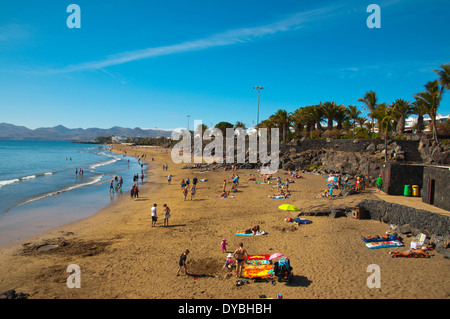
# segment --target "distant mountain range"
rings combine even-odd
[[[43,140],[66,141],[86,142],[93,141],[96,137],[103,136],[138,137],[171,137],[171,131],[159,130],[156,129],[126,128],[115,126],[109,129],[92,128],[82,129],[83,128],[70,129],[60,125],[54,127],[31,129],[21,126],[5,123],[0,123],[0,139],[17,140]]]

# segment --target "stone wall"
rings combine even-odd
[[[366,218],[380,221],[398,226],[406,225],[410,225],[411,227],[427,234],[428,239],[433,235],[437,236],[450,237],[450,217],[435,213],[393,203],[386,202],[382,200],[370,200],[366,199],[357,204],[358,207],[363,207],[366,213]]]
[[[424,166],[422,198],[423,202],[428,203],[433,205],[450,211],[450,202],[449,198],[450,190],[450,171],[449,167]],[[434,181],[434,192],[431,188],[433,179]]]
[[[383,179],[383,190],[386,194],[391,195],[404,195],[404,189],[405,185],[410,185],[411,188],[414,184],[415,185],[419,186],[419,190],[422,190],[423,186],[423,179],[424,165],[415,165],[395,163],[392,162],[382,163],[380,173]]]

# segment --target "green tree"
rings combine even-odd
[[[220,122],[215,125],[215,128],[219,129],[222,133],[225,138],[226,135],[226,128],[232,128],[234,127],[231,123],[227,122]]]
[[[336,115],[338,111],[338,107],[335,101],[331,102],[327,101],[320,105],[323,115],[327,120],[327,130],[330,131],[333,129],[333,120],[335,120]]]
[[[447,90],[450,90],[450,63],[448,64],[444,64],[439,66],[443,69],[441,70],[435,70],[439,77],[439,81],[442,86]]]
[[[396,127],[397,131],[397,135],[402,135],[404,131],[405,123],[406,118],[412,114],[413,114],[412,106],[410,102],[403,99],[397,99],[394,103],[393,105],[392,112],[397,120],[397,125]]]
[[[425,91],[417,93],[413,96],[417,99],[423,101],[423,106],[426,106],[427,113],[430,117],[432,123],[433,129],[433,136],[434,140],[438,143],[439,142],[437,133],[436,120],[437,111],[439,107],[443,94],[444,87],[439,84],[441,83],[437,80],[428,82],[425,86]]]
[[[275,114],[270,116],[269,118],[273,124],[274,122],[280,130],[280,135],[282,139],[283,142],[286,142],[287,136],[288,131],[291,123],[290,114],[285,110],[279,109]]]
[[[348,105],[346,109],[346,112],[349,118],[352,122],[353,126],[353,137],[355,137],[356,123],[357,120],[361,113],[355,105]]]
[[[376,94],[374,91],[370,91],[363,95],[365,96],[360,98],[357,100],[365,104],[370,112],[369,115],[371,118],[372,122],[371,126],[372,132],[372,138],[374,138],[374,130],[373,132],[374,126],[374,120],[373,113],[375,110],[377,105],[377,101],[378,99]]]

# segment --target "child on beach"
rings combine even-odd
[[[227,256],[227,258],[224,266],[223,269],[231,270],[233,266],[234,262],[233,258],[231,257],[233,257],[231,253],[230,252]]]
[[[226,252],[226,248],[227,244],[226,238],[223,238],[222,241],[221,245],[222,249],[222,252]]]
[[[181,268],[183,267],[185,271],[185,274],[188,275],[187,270],[187,266],[186,261],[188,253],[189,255],[189,250],[186,250],[180,257],[178,270],[177,272],[177,276],[179,276]]]

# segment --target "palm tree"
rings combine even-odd
[[[367,120],[367,118],[365,117],[358,117],[356,121],[357,121],[360,126],[361,130],[363,128]]]
[[[383,108],[382,113],[384,114],[380,114],[382,118],[381,123],[383,126],[384,124],[385,134],[384,132],[385,147],[384,152],[385,150],[385,163],[388,159],[387,146],[388,135],[391,128],[391,124],[393,119],[392,117],[393,113],[393,109],[391,105],[387,105]],[[381,109],[380,112],[381,113]]]
[[[341,104],[337,106],[337,110],[335,116],[335,120],[337,124],[336,127],[338,130],[342,130],[343,122],[347,120],[348,118],[345,106]]]
[[[436,123],[436,119],[437,111],[441,101],[443,93],[444,87],[440,85],[440,81],[436,80],[428,82],[425,86],[425,91],[418,93],[414,95],[415,98],[423,101],[423,105],[427,108],[427,113],[430,117],[432,122],[433,130],[433,137],[437,144],[439,142],[438,140]]]
[[[237,128],[242,128],[242,130],[246,130],[247,129],[245,124],[243,122],[239,121],[237,121],[234,126],[235,130]]]
[[[291,120],[293,124],[294,128],[294,132],[297,137],[299,137],[300,136],[303,129],[306,124],[306,119],[304,115],[305,114],[304,109],[305,108],[298,108],[293,112],[291,116]]]
[[[394,114],[397,120],[397,135],[402,135],[404,130],[405,125],[405,121],[408,116],[412,114],[412,106],[410,102],[402,99],[397,99],[394,103],[392,111]]]
[[[323,129],[322,128],[321,123],[324,117],[323,110],[321,106],[321,104],[317,105],[315,105],[311,106],[309,110],[311,113],[312,118],[313,118],[316,125],[316,129],[319,130]]]
[[[267,129],[267,141],[270,145],[271,141],[271,129],[277,126],[276,125],[276,124],[271,121],[272,120],[267,119],[260,122],[260,123],[256,125],[256,128],[263,128]]]
[[[423,118],[426,113],[427,115],[427,108],[425,103],[423,100],[416,98],[416,99],[412,104],[412,108],[413,114],[415,114],[418,116],[417,121],[417,131],[421,134],[424,128]]]
[[[435,71],[439,76],[439,81],[442,86],[447,90],[450,90],[450,63],[448,64],[444,64],[439,66],[443,69],[441,70],[435,70]]]
[[[316,125],[316,120],[314,114],[314,106],[307,106],[302,108],[301,108],[294,112],[293,116],[294,122],[297,115],[296,116],[296,111],[300,119],[300,121],[304,123],[306,130],[306,135],[307,137],[311,137],[311,133],[314,129],[315,123]]]
[[[333,120],[335,120],[336,115],[338,111],[338,107],[335,101],[331,102],[324,102],[321,106],[324,117],[328,119],[327,126],[327,130],[330,131],[333,129]]]
[[[372,114],[375,110],[377,105],[377,96],[375,92],[373,91],[368,91],[364,96],[364,97],[358,99],[358,101],[363,102],[367,107],[370,112],[369,115],[371,117],[372,121],[372,126],[371,124],[372,132],[372,139],[374,136],[374,130],[373,132],[374,124],[374,118]]]
[[[352,105],[348,105],[346,109],[346,112],[350,120],[352,120],[353,126],[353,137],[355,137],[356,121],[359,116],[361,113],[356,106]]]
[[[286,143],[287,135],[291,122],[290,117],[290,114],[285,110],[279,109],[275,114],[269,117],[269,119],[279,127],[281,131],[282,141]]]

